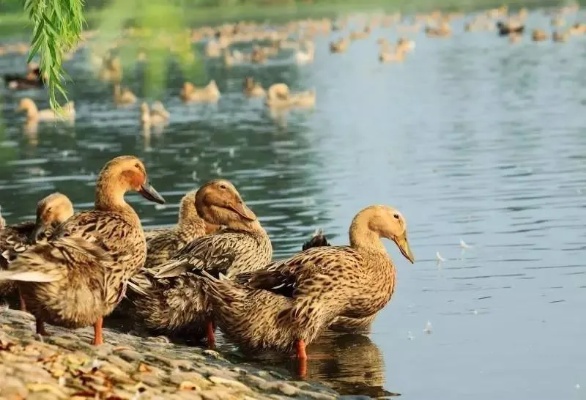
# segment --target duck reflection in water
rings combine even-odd
[[[326,331],[315,342],[307,347],[312,356],[307,360],[307,370],[303,378],[314,382],[324,382],[341,395],[347,395],[366,396],[374,398],[386,398],[401,395],[385,389],[385,373],[384,358],[378,346],[371,341],[369,337],[359,334],[343,334],[331,331]],[[282,353],[274,352],[264,352],[257,354],[246,354],[246,359],[258,362],[266,368],[267,363],[277,369],[285,369],[294,376],[298,376],[297,363],[292,359],[283,357]]]
[[[367,336],[356,334],[341,334],[333,332],[327,332],[309,347],[314,356],[308,360],[308,380],[329,382],[337,392],[343,395],[359,395],[377,398],[383,398],[400,395],[385,389],[385,369],[383,355],[379,348]]]

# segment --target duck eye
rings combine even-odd
[[[227,186],[223,184],[222,183],[219,187],[221,188],[219,189],[226,190],[227,188]]]
[[[398,220],[400,219],[399,215],[398,214],[394,214],[393,217]]]
[[[140,169],[140,167],[139,163],[136,163],[135,166],[137,169]]]

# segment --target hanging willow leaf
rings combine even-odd
[[[82,9],[83,0],[26,0],[24,4],[25,11],[29,14],[29,18],[33,25],[33,36],[28,61],[29,62],[38,54],[40,58],[39,68],[46,77],[48,85],[50,106],[54,109],[59,109],[58,94],[62,96],[63,100],[67,101],[66,93],[63,85],[62,64],[64,53],[73,47],[79,41],[84,21]]]

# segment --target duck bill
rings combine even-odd
[[[249,221],[252,221],[256,220],[256,215],[242,202],[235,204],[231,204],[228,208],[236,213],[243,218]]]
[[[144,198],[150,201],[155,202],[159,204],[165,204],[165,199],[147,182],[145,182],[140,188],[138,191]]]
[[[397,238],[396,242],[403,256],[408,259],[411,263],[414,263],[415,259],[413,254],[410,248],[409,243],[407,239],[406,233],[401,236],[401,237]]]

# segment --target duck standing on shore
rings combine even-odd
[[[0,271],[0,280],[17,280],[19,288],[29,310],[36,317],[38,334],[45,334],[44,322],[69,328],[78,328],[94,325],[94,344],[103,344],[102,329],[103,317],[111,313],[124,295],[127,281],[142,268],[146,258],[146,242],[139,218],[134,210],[124,199],[125,192],[136,191],[148,200],[160,203],[165,201],[149,183],[145,167],[138,158],[131,156],[119,156],[106,163],[99,175],[96,186],[95,209],[76,214],[59,226],[46,243],[40,243],[29,248],[10,263],[7,271]]]
[[[148,330],[168,335],[172,337],[188,337],[197,341],[207,337],[208,345],[212,347],[215,343],[213,313],[209,306],[206,293],[202,290],[201,277],[197,275],[198,271],[204,270],[216,277],[222,274],[230,277],[240,273],[262,268],[270,262],[272,257],[272,247],[269,237],[260,224],[256,216],[244,203],[236,188],[228,181],[219,179],[208,182],[197,191],[195,198],[195,205],[198,215],[207,222],[224,228],[217,233],[196,239],[182,248],[167,262],[132,279],[130,288],[140,294],[135,302],[137,313]]]
[[[414,257],[408,244],[405,219],[398,211],[388,206],[374,205],[361,210],[354,218],[349,230],[350,246],[324,246],[308,249],[288,259],[276,262],[262,270],[240,274],[231,279],[219,279],[204,271],[204,289],[214,311],[214,318],[225,336],[247,350],[277,349],[285,351],[294,349],[300,361],[300,375],[305,373],[307,356],[305,347],[339,317],[370,321],[390,300],[395,288],[395,268],[380,239],[387,238],[395,242],[404,256],[413,263]]]
[[[36,212],[36,222],[30,221],[4,227],[0,232],[0,271],[7,270],[10,262],[20,253],[24,251],[32,244],[50,237],[57,225],[63,222],[72,216],[74,212],[73,205],[67,196],[57,192],[55,192],[42,199],[37,203]],[[16,282],[8,280],[4,281],[0,281],[0,297],[9,296],[17,287]],[[26,311],[26,307],[24,299],[20,295],[20,307],[21,311]]]

